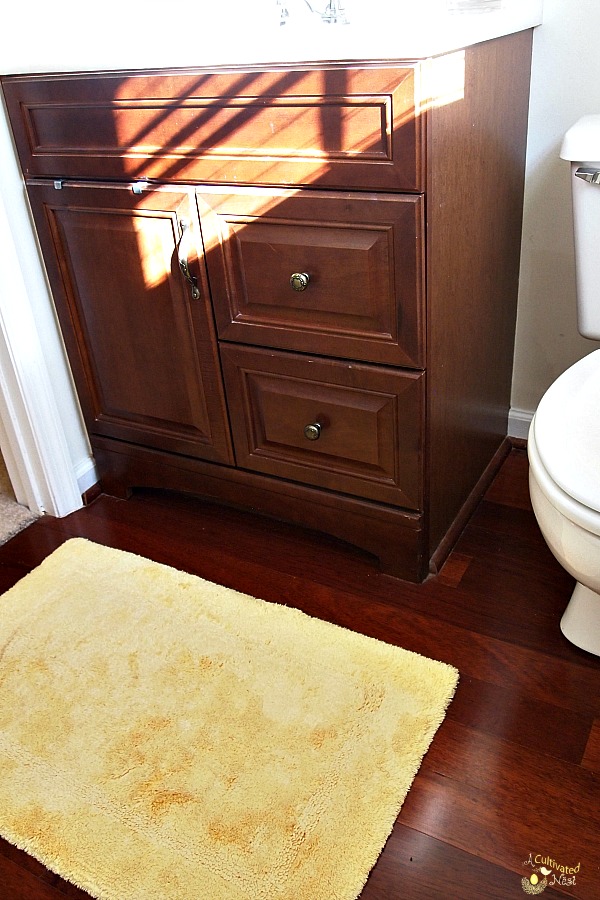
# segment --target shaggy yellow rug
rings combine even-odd
[[[390,832],[398,812],[456,687],[458,674],[454,668],[318,620],[290,608],[257,600],[139,557],[76,538],[64,544],[0,599],[0,834],[94,896],[114,900],[348,900],[357,897]]]

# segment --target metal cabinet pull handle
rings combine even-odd
[[[293,290],[299,292],[306,290],[310,280],[309,274],[305,273],[293,273],[290,278],[290,284]]]
[[[318,423],[307,424],[304,428],[304,434],[307,439],[313,441],[317,440],[320,436],[321,432],[321,425]]]
[[[181,236],[177,245],[178,262],[182,274],[191,286],[191,296],[193,300],[198,300],[200,297],[197,278],[190,272],[188,261],[189,252],[192,235],[189,223],[182,219],[180,223],[181,231]]]

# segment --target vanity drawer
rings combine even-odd
[[[258,71],[254,69],[156,71],[10,77],[2,83],[25,177],[57,177],[282,185],[316,185],[384,190],[419,191],[423,189],[422,128],[416,105],[418,63],[395,66],[314,66]]]
[[[197,192],[206,258],[220,339],[402,366],[419,367],[423,365],[424,272],[423,201],[421,195],[367,194],[242,188],[225,192],[205,187]]]
[[[237,464],[247,469],[416,510],[422,508],[422,422],[424,377],[422,373],[406,372],[252,348],[222,345],[221,351]]]

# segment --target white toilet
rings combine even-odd
[[[600,656],[600,349],[573,365],[554,382],[541,400],[530,427],[528,442],[530,494],[535,515],[545,540],[558,561],[578,582],[559,625],[567,639],[580,648]],[[577,279],[577,306],[579,331],[586,337],[600,340],[600,114],[582,118],[566,133],[560,156],[571,161],[571,174]]]

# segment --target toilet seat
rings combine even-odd
[[[530,491],[532,491],[531,479],[536,483],[548,502],[558,512],[577,526],[592,534],[600,536],[600,513],[580,503],[559,487],[549,474],[541,461],[535,438],[535,416],[529,433],[527,449],[530,466]]]
[[[593,532],[600,533],[600,351],[596,350],[573,365],[554,382],[541,400],[532,424],[532,430],[539,459],[547,474],[561,491],[574,501],[569,518],[574,519],[573,510],[576,516],[594,524]],[[583,508],[577,511],[579,504]]]

